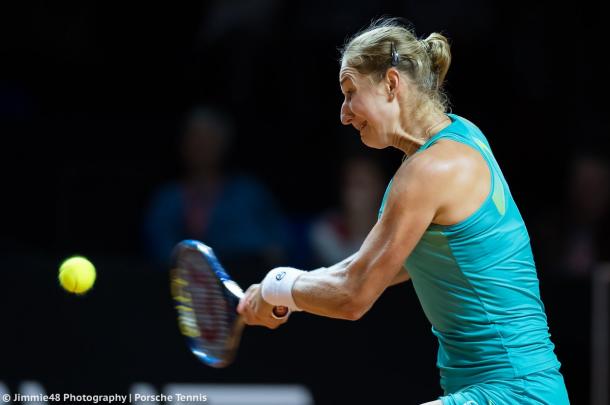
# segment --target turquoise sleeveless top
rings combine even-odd
[[[501,171],[482,132],[472,122],[453,114],[448,114],[452,123],[427,141],[417,152],[423,151],[442,138],[465,144],[479,152],[487,162],[491,175],[491,191],[477,211],[461,222],[448,226],[431,224],[405,263],[417,295],[439,344],[437,363],[441,377],[441,385],[447,394],[465,386],[497,378],[514,378],[559,366],[550,337],[543,303],[540,298],[538,279],[527,230]],[[392,182],[389,183],[378,215],[382,215]]]

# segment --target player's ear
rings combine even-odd
[[[384,82],[387,93],[390,100],[394,98],[398,92],[401,79],[399,72],[396,68],[392,67],[387,70],[385,75]]]

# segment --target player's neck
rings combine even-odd
[[[399,131],[392,135],[392,146],[404,152],[407,156],[411,156],[433,136],[452,123],[450,119],[446,114],[436,114],[420,122],[417,122],[408,129]]]
[[[392,146],[404,152],[408,156],[413,154],[423,145],[424,145],[426,140],[422,138],[419,138],[406,132],[401,133],[397,133],[392,136]]]

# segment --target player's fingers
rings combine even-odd
[[[253,309],[252,303],[252,299],[255,294],[255,285],[251,285],[244,293],[243,297],[241,298],[237,308],[237,312],[243,315],[245,315],[248,311],[252,311]]]
[[[245,324],[248,325],[252,326],[256,325],[256,324],[250,316],[244,315],[243,318]]]
[[[273,321],[278,327],[285,324],[288,320],[289,317],[287,315],[287,317],[280,319],[275,319],[274,317]]]
[[[286,319],[277,319],[272,316],[270,305],[265,302],[260,295],[260,285],[254,284],[249,287],[246,291],[238,306],[238,311],[242,316],[245,323],[249,325],[254,325],[263,326],[272,329],[277,329],[281,324],[285,323]]]
[[[250,326],[263,326],[269,328],[274,329],[273,325],[269,322],[260,318],[253,314],[247,314],[243,316],[243,319],[246,324]]]
[[[244,321],[247,325],[256,326],[264,326],[270,328],[274,325],[269,320],[264,317],[261,317],[257,310],[258,308],[255,297],[245,297],[243,307],[242,317]]]
[[[267,327],[273,330],[277,329],[277,328],[283,324],[283,322],[279,322],[275,321],[269,322],[268,320],[267,325]]]
[[[243,315],[243,319],[246,324],[252,326],[256,325],[260,325],[260,321],[257,319],[256,315],[252,313],[249,309],[246,309]]]
[[[259,315],[261,314],[255,313],[254,312],[253,317],[250,318],[253,323],[252,324],[266,327],[270,329],[276,329],[280,326],[282,322],[280,322],[277,320],[270,317],[264,316]]]
[[[272,316],[271,313],[265,313],[267,312],[263,313],[257,313],[257,322],[259,322],[265,326],[271,329],[276,329],[287,321],[287,317],[279,319]]]
[[[245,297],[242,297],[239,302],[238,306],[237,307],[237,312],[242,315],[244,315],[245,308],[246,306],[246,302],[244,298]]]
[[[267,319],[271,326],[269,327],[272,329],[276,329],[287,322],[289,317],[288,315],[284,317],[280,318],[275,317],[271,314]]]

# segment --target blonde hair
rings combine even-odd
[[[373,22],[369,27],[358,33],[348,40],[341,51],[341,64],[355,68],[361,74],[368,75],[376,82],[381,81],[389,68],[394,67],[409,78],[416,86],[420,93],[428,97],[443,113],[448,108],[448,100],[442,86],[451,62],[450,46],[446,37],[439,33],[433,33],[423,40],[418,39],[412,29],[404,26],[396,18],[384,18]]]

